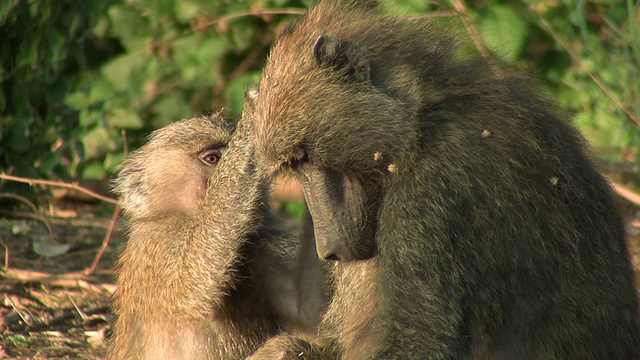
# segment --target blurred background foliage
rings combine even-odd
[[[69,180],[110,178],[129,147],[138,147],[150,131],[176,120],[225,108],[229,117],[236,117],[242,108],[243,92],[247,85],[257,82],[270,45],[284,27],[296,19],[312,1],[298,0],[113,0],[87,1],[62,0],[1,0],[0,8],[0,171],[21,177]],[[503,62],[537,75],[545,87],[573,115],[575,123],[588,138],[605,163],[634,175],[639,154],[635,145],[640,139],[640,3],[632,0],[520,0],[514,1],[482,0],[452,1],[399,0],[382,2],[386,12],[423,19],[432,17],[460,30],[462,36],[481,44]],[[33,198],[33,190],[24,183],[0,182],[0,192],[10,192]],[[624,182],[633,184],[635,176],[628,176]]]

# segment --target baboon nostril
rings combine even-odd
[[[335,254],[330,254],[324,258],[324,260],[331,261],[339,261],[341,260],[340,257]]]

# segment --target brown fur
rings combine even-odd
[[[274,45],[262,78],[256,110],[255,141],[258,168],[266,178],[283,171],[299,174],[312,217],[319,256],[334,261],[333,266],[335,295],[323,320],[323,337],[307,348],[321,347],[308,357],[356,359],[638,359],[640,343],[638,304],[623,224],[610,188],[586,154],[584,140],[563,118],[563,113],[537,90],[532,79],[517,75],[496,77],[481,58],[457,57],[454,37],[433,25],[378,15],[345,2],[323,1]],[[299,342],[280,340],[293,353],[300,350]]]
[[[174,123],[154,132],[147,144],[130,156],[124,163],[115,188],[120,196],[130,231],[130,238],[118,261],[117,276],[118,289],[113,300],[117,319],[114,325],[114,338],[109,348],[108,359],[243,359],[270,337],[282,331],[300,333],[313,332],[324,304],[322,270],[312,245],[300,248],[297,240],[285,234],[269,209],[265,193],[266,185],[258,180],[253,168],[249,126],[239,129],[233,137],[221,117],[217,115],[208,118],[194,118]],[[213,153],[221,157],[218,163],[206,164],[201,157]]]

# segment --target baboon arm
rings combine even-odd
[[[206,279],[210,281],[208,289],[199,293],[203,296],[212,296],[208,300],[218,305],[222,296],[235,287],[237,271],[234,271],[242,260],[241,248],[248,241],[248,237],[255,232],[259,222],[262,192],[261,185],[252,163],[253,151],[248,127],[239,127],[219,165],[218,172],[228,176],[217,177],[210,182],[202,208],[206,213],[201,216],[203,221],[193,239],[196,243],[191,248],[200,250],[187,252],[192,257],[185,259],[185,263],[195,275],[190,277],[199,281]]]
[[[459,220],[452,217],[455,211],[441,198],[450,194],[428,194],[422,191],[409,191],[405,189],[420,189],[407,179],[408,186],[397,192],[393,189],[389,192],[381,210],[382,217],[380,221],[382,225],[378,239],[381,245],[380,275],[382,279],[383,307],[388,309],[389,322],[393,327],[388,330],[382,347],[375,358],[391,359],[420,358],[432,358],[433,354],[438,354],[443,359],[458,359],[464,357],[469,339],[458,335],[465,327],[462,308],[465,280],[459,270],[460,265],[454,250],[458,241],[455,228],[460,227]],[[429,221],[410,215],[423,213],[430,214]],[[413,324],[411,328],[400,324]],[[404,204],[400,208],[393,204]],[[416,332],[416,327],[422,331]]]

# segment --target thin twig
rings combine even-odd
[[[0,244],[1,243],[5,250],[4,263],[4,268],[5,270],[9,269],[10,263],[10,251],[9,247],[0,240]]]
[[[31,325],[30,322],[22,313],[16,306],[9,296],[5,295],[5,299],[10,305],[18,315],[23,321],[25,324],[30,325]]]
[[[0,198],[9,198],[20,201],[28,206],[34,212],[33,216],[35,219],[45,223],[51,240],[55,240],[55,238],[52,227],[47,217],[40,214],[37,208],[31,201],[24,197],[20,195],[11,193],[0,193]]]
[[[466,7],[463,0],[451,0],[451,2],[457,12],[460,16],[463,23],[467,31],[471,37],[477,49],[482,57],[488,61],[490,61],[491,57],[489,53],[485,47],[479,35],[479,31],[472,20],[469,15]]]
[[[412,15],[408,16],[408,19],[413,20],[417,20],[429,18],[453,17],[461,16],[458,12],[451,11],[438,11],[440,12],[426,14],[422,14]]]
[[[53,286],[73,288],[81,288],[99,292],[104,291],[111,293],[115,291],[116,285],[101,283],[100,280],[92,276],[85,275],[83,271],[70,272],[61,274],[54,274],[35,271],[16,269],[10,269],[1,273],[2,277],[0,277],[3,283],[7,281],[18,281],[26,283],[40,282]]]
[[[239,18],[251,16],[255,17],[269,15],[304,15],[307,11],[304,9],[291,8],[289,9],[276,9],[254,10],[242,12],[235,13],[227,15],[206,23],[202,26],[208,27],[217,23],[232,20]]]
[[[44,215],[52,225],[56,225],[68,227],[84,227],[108,229],[109,227],[110,221],[105,219],[88,219],[66,218],[53,217]],[[28,212],[20,211],[12,211],[0,209],[0,215],[16,218],[23,218],[27,219],[40,220],[38,216]]]
[[[228,83],[231,82],[247,71],[252,64],[254,64],[259,57],[263,52],[265,46],[272,41],[272,34],[268,33],[263,37],[261,43],[262,47],[257,47],[237,66],[235,68],[232,73],[228,76],[226,80],[221,81],[214,89],[214,94],[220,94]]]
[[[219,23],[237,19],[238,18],[253,16],[254,17],[258,17],[268,15],[304,15],[307,11],[304,9],[288,8],[290,9],[270,9],[246,11],[230,14],[204,23],[195,29],[193,28],[181,32],[170,38],[152,43],[149,47],[139,51],[124,55],[125,56],[136,56],[148,51],[148,49],[154,49],[160,46],[165,42],[169,41],[173,41],[177,39],[191,34],[197,31],[201,31],[209,27]]]
[[[125,157],[127,157],[129,153],[128,143],[127,138],[127,134],[126,129],[122,129],[121,132],[121,134],[123,142],[123,153]]]
[[[107,231],[100,247],[91,265],[85,272],[86,275],[90,275],[93,274],[97,267],[100,260],[104,253],[108,245],[120,211],[120,206],[121,205],[117,204],[113,212],[109,227]]]
[[[112,295],[116,288],[116,285],[102,283],[100,280],[91,276],[87,276],[81,271],[76,271],[63,274],[53,274],[27,270],[15,269],[11,269],[1,273],[0,283],[6,283],[9,281],[17,281],[25,283],[33,283],[37,282],[53,286],[72,288],[77,288],[86,289],[99,292],[106,291]]]
[[[609,179],[609,181],[612,186],[617,193],[622,197],[629,201],[638,206],[640,206],[640,194],[635,193],[634,191],[629,188],[615,182]]]
[[[92,191],[81,186],[77,183],[70,183],[72,184],[57,181],[45,180],[33,179],[14,176],[1,172],[0,175],[0,179],[3,179],[17,182],[26,183],[32,186],[36,184],[50,186],[65,188],[75,190],[97,199],[106,202],[114,204],[118,204],[118,201],[112,198],[98,194]]]
[[[572,48],[561,39],[539,12],[535,11],[535,7],[534,10],[538,16],[543,27],[554,39],[559,44],[560,44],[578,67],[588,75],[596,84],[616,105],[620,109],[627,114],[630,119],[637,124],[640,125],[640,120],[633,115],[614,95],[598,78],[585,67],[579,56],[575,54]]]
[[[1,272],[3,280],[16,280],[22,282],[49,282],[57,280],[70,280],[75,281],[80,280],[94,282],[99,282],[99,279],[92,275],[85,275],[84,271],[74,271],[63,273],[51,273],[32,270],[14,269],[10,269],[5,271]]]
[[[87,314],[81,309],[71,297],[70,294],[66,293],[67,297],[78,314],[79,314],[82,321],[86,321],[88,318]]]

